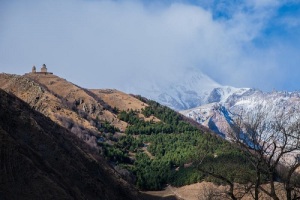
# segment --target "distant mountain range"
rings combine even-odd
[[[214,81],[206,75],[195,70],[190,70],[180,75],[172,78],[172,80],[166,81],[158,81],[160,82],[153,81],[148,84],[146,79],[145,83],[140,86],[134,85],[124,90],[129,93],[139,94],[148,98],[154,100],[175,110],[184,110],[196,107],[205,104],[210,101],[209,97],[212,90],[215,88],[221,87],[221,85]]]
[[[152,81],[152,82],[148,84],[144,84],[141,87],[137,86],[126,89],[126,92],[130,93],[139,94],[148,98],[152,99],[177,111],[191,109],[203,105],[215,102],[225,102],[229,96],[236,95],[241,95],[245,93],[251,89],[249,88],[238,88],[227,86],[223,86],[216,82],[206,75],[199,71],[193,69],[188,71],[187,71],[180,76],[178,76],[171,81],[159,82]]]
[[[257,89],[247,88],[237,88],[229,86],[222,86],[201,72],[196,70],[192,70],[183,75],[185,77],[172,82],[167,85],[161,86],[158,84],[153,84],[153,87],[145,90],[136,90],[141,94],[171,108],[179,111],[186,116],[191,118],[221,135],[221,136],[226,137],[228,128],[237,114],[245,113],[250,114],[256,112],[261,109],[267,112],[275,114],[284,110],[289,110],[289,112],[300,105],[300,92],[283,92],[279,91],[267,92],[263,92]]]
[[[264,119],[267,121],[270,121],[275,118],[278,114],[283,113],[288,113],[292,116],[298,116],[298,114],[300,103],[300,93],[296,92],[275,92],[265,93],[257,90],[249,89],[248,91],[240,95],[234,94],[230,95],[224,102],[217,102],[204,105],[191,109],[183,111],[181,113],[195,120],[199,123],[202,124],[221,135],[224,137],[227,137],[227,132],[234,120],[237,115],[254,115],[259,112],[263,112],[267,113],[268,118]]]

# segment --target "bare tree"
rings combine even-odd
[[[300,123],[298,119],[289,112],[283,111],[279,114],[275,114],[275,117],[271,117],[268,112],[263,111],[262,107],[257,109],[259,111],[255,113],[243,113],[236,118],[229,133],[233,141],[241,147],[248,155],[249,160],[254,167],[256,172],[256,180],[254,184],[254,199],[259,199],[260,190],[275,200],[280,200],[276,192],[275,182],[280,179],[278,169],[283,164],[288,172],[283,180],[285,184],[286,196],[288,200],[297,198],[299,197],[292,197],[292,193],[294,189],[291,184],[292,175],[299,166],[299,160],[296,156],[300,149]],[[265,175],[269,188],[267,189],[262,187],[262,176]]]
[[[242,199],[243,196],[249,192],[252,187],[252,183],[251,183],[241,184],[236,183],[232,180],[231,180],[224,175],[220,173],[215,170],[215,167],[211,164],[207,166],[204,164],[210,156],[209,157],[209,152],[208,148],[202,147],[202,149],[198,151],[198,157],[197,155],[198,160],[193,163],[197,165],[197,169],[204,174],[215,178],[221,181],[226,184],[226,187],[221,191],[219,190],[211,191],[217,188],[207,187],[204,193],[205,195],[205,199],[228,199],[235,200]]]
[[[283,177],[284,179],[284,185],[286,192],[286,198],[289,200],[293,200],[300,199],[300,190],[299,192],[300,184],[300,179],[299,174],[295,173],[296,169],[300,167],[300,163],[296,162],[290,166],[288,170],[284,170],[287,171]]]
[[[226,191],[223,190],[227,188],[223,188],[221,189],[217,186],[212,183],[205,183],[205,182],[201,184],[201,187],[198,194],[198,200],[220,200],[229,199],[227,195],[226,196]]]

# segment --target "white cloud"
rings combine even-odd
[[[186,68],[194,67],[199,68],[220,83],[237,86],[260,87],[267,90],[276,86],[276,81],[266,81],[270,76],[269,71],[275,72],[271,75],[280,80],[284,80],[278,65],[286,62],[277,59],[278,51],[271,46],[260,48],[254,43],[257,38],[262,39],[262,32],[268,21],[274,14],[278,1],[273,0],[255,1],[247,1],[247,4],[239,6],[228,20],[219,20],[214,18],[211,9],[205,9],[198,6],[179,3],[164,5],[157,4],[150,6],[145,6],[139,1],[91,1],[77,0],[75,1],[30,1],[26,2],[16,1],[5,6],[5,12],[0,15],[0,27],[4,27],[0,33],[0,66],[3,71],[17,73],[28,71],[32,64],[47,64],[50,70],[78,84],[82,84],[87,87],[112,87],[121,89],[128,84],[145,84],[154,79],[161,82],[174,80],[179,78]],[[14,66],[8,70],[7,66]]]

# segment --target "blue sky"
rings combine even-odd
[[[300,89],[300,0],[211,0],[164,0],[117,0],[113,1],[105,0],[46,0],[42,1],[34,0],[0,0],[0,72],[22,74],[30,70],[33,65],[40,66],[44,63],[48,66],[49,70],[79,85],[90,88],[112,88],[123,89],[127,85],[141,85],[154,80],[165,84],[170,80],[180,80],[184,78],[185,71],[191,68],[198,69],[223,85],[229,85],[237,87],[253,87],[268,91],[275,89],[291,91]]]

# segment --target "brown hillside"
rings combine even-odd
[[[61,125],[70,130],[80,138],[84,139],[88,143],[92,146],[96,147],[95,135],[99,134],[94,126],[93,127],[86,117],[86,119],[78,114],[75,109],[72,109],[72,104],[68,102],[54,93],[50,91],[44,86],[39,83],[32,80],[23,76],[14,75],[6,74],[0,74],[0,88],[6,91],[15,95],[30,105],[31,107],[52,119],[55,122]]]
[[[15,95],[23,100],[36,110],[49,117],[54,121],[68,129],[91,146],[95,148],[99,148],[96,143],[96,137],[99,137],[102,133],[98,131],[98,128],[102,126],[102,123],[107,122],[123,131],[124,131],[128,124],[122,121],[117,118],[116,114],[112,113],[112,110],[108,104],[91,92],[75,85],[63,79],[51,74],[27,74],[23,76],[6,74],[0,74],[0,88]]]
[[[125,111],[132,110],[136,111],[141,112],[141,110],[148,106],[147,104],[130,95],[114,89],[91,89],[93,90],[89,90],[92,92],[104,101],[110,106],[113,108],[117,108],[118,110]],[[161,120],[153,116],[147,118],[142,114],[140,112],[139,117],[144,118],[146,121],[153,120],[157,122]]]
[[[94,93],[99,97],[103,99],[108,104],[112,107],[115,107],[121,110],[130,110],[130,109],[139,111],[147,106],[149,106],[148,105],[133,97],[127,94],[117,90],[113,89],[91,89],[90,91]]]
[[[48,118],[33,109],[27,104],[17,98],[1,90],[0,91],[0,199],[102,199],[137,199],[137,192],[129,185],[125,182],[99,157],[95,154],[96,152],[76,137],[66,129],[56,124]]]
[[[73,110],[75,109],[88,115],[90,118],[94,119],[98,118],[100,120],[109,122],[113,125],[117,127],[121,130],[125,129],[127,125],[125,122],[118,120],[116,116],[110,106],[104,102],[101,98],[95,95],[88,90],[80,87],[59,77],[52,74],[40,74],[28,73],[23,76],[29,78],[42,85],[50,91],[55,95],[63,99],[71,105]]]

